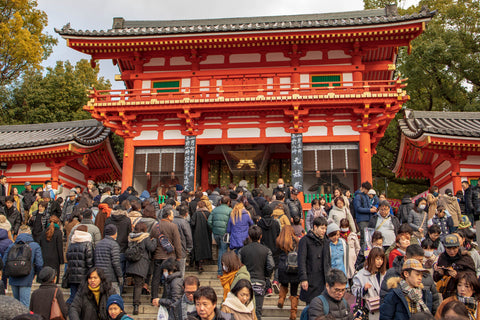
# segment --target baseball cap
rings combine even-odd
[[[422,272],[426,272],[429,270],[424,268],[423,267],[422,265],[418,260],[414,259],[407,259],[404,263],[402,267],[402,270],[412,269],[418,271]]]
[[[445,248],[459,247],[460,245],[459,240],[457,235],[452,234],[445,236],[445,245],[444,243]]]
[[[27,181],[24,183],[24,186],[28,186],[31,185],[31,182]]]

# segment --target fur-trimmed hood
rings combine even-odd
[[[400,286],[399,285],[399,284],[402,279],[401,277],[393,277],[387,280],[387,286],[390,291],[390,289],[394,289]],[[423,284],[420,284],[419,288],[423,290],[424,287]]]

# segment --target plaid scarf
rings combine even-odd
[[[470,319],[474,319],[477,317],[475,317],[477,306],[477,302],[475,298],[473,297],[466,297],[457,295],[457,297],[458,301],[463,303],[466,307],[469,313]]]
[[[430,311],[425,303],[422,298],[423,294],[422,295],[422,290],[419,288],[413,288],[408,285],[405,280],[401,280],[400,282],[400,286],[402,291],[408,299],[410,311],[412,314],[418,312],[426,312],[430,314]]]

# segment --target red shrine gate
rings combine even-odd
[[[175,21],[127,21],[122,18],[114,18],[113,28],[106,31],[76,31],[68,25],[58,31],[70,47],[91,56],[93,65],[97,59],[112,59],[121,72],[117,79],[124,81],[127,90],[91,91],[91,99],[85,108],[95,118],[124,138],[123,187],[133,184],[139,189],[183,184],[191,191],[197,184],[205,188],[246,179],[252,185],[268,185],[281,176],[303,191],[327,188],[334,182],[357,188],[359,181],[372,180],[371,157],[388,124],[408,98],[403,80],[393,78],[398,47],[405,46],[422,33],[433,13],[425,10],[417,14],[400,16],[393,5],[384,9],[337,13],[288,16]]]

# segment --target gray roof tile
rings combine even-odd
[[[61,143],[72,142],[76,142],[85,146],[90,146],[99,144],[107,138],[110,132],[109,128],[104,127],[101,123],[93,119],[91,120],[85,120],[65,122],[34,124],[0,126],[0,150],[42,146]]]
[[[68,36],[128,36],[182,34],[215,32],[277,30],[356,26],[378,24],[385,24],[433,17],[435,13],[423,8],[421,12],[408,15],[398,15],[395,7],[388,7],[384,9],[379,9],[332,13],[254,17],[208,19],[186,20],[173,20],[151,21],[137,20],[128,21],[121,18],[114,18],[112,30],[74,30],[69,23],[60,29],[54,30],[61,35]]]

